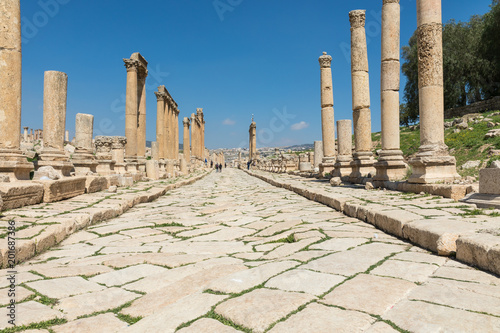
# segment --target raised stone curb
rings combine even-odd
[[[124,213],[131,208],[141,203],[151,202],[157,199],[173,189],[192,184],[208,175],[209,171],[191,178],[180,180],[176,183],[165,185],[161,181],[157,181],[148,183],[142,183],[139,185],[151,185],[144,189],[140,189],[134,193],[129,192],[114,194],[92,203],[88,207],[81,209],[77,209],[51,217],[46,217],[36,221],[34,227],[47,223],[51,223],[38,234],[30,239],[21,239],[16,242],[16,263],[21,263],[43,252],[56,245],[72,234],[89,226],[118,216]],[[0,240],[0,262],[3,268],[7,267],[8,250],[6,238]],[[85,194],[75,198],[83,198],[88,195]]]
[[[344,196],[325,191],[330,185],[325,185],[325,190],[309,187],[284,180],[278,180],[271,175],[261,171],[257,172],[244,170],[248,174],[260,179],[274,186],[292,191],[306,198],[323,204],[333,208],[349,216],[369,223],[384,231],[443,256],[451,256],[455,255],[458,260],[496,274],[500,275],[500,237],[495,234],[484,233],[485,225],[480,223],[477,219],[464,217],[459,220],[444,216],[440,216],[432,219],[395,207],[385,205],[384,202],[363,201],[353,196]],[[489,218],[489,226],[493,223],[497,228],[500,223],[499,218]],[[471,208],[476,208],[472,204]]]

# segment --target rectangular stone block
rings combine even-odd
[[[371,107],[370,106],[369,81],[369,76],[368,72],[353,72],[352,75],[352,92],[353,90],[352,96],[353,110],[357,110]]]
[[[85,193],[87,177],[69,177],[58,180],[38,180],[33,182],[43,185],[44,191],[43,198],[43,202],[54,202],[59,201],[77,196]]]
[[[0,195],[3,201],[2,210],[13,209],[22,207],[30,205],[34,205],[42,202],[43,197],[44,193],[44,187],[40,184],[36,184],[32,182],[15,182],[11,183],[0,183]]]
[[[400,65],[398,61],[387,61],[382,63],[381,68],[383,74],[381,77],[381,90],[384,91],[391,90],[395,91],[399,91],[400,87]]]
[[[108,179],[105,177],[103,177],[87,176],[86,185],[86,193],[93,193],[102,191],[108,188]]]
[[[500,195],[500,169],[490,168],[480,170],[479,183],[480,181],[479,192],[482,194],[489,194]]]

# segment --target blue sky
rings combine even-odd
[[[155,141],[156,134],[156,99],[154,93],[158,85],[164,84],[179,105],[180,117],[187,117],[198,108],[204,108],[206,123],[206,146],[211,149],[219,148],[248,147],[248,130],[253,113],[257,123],[259,148],[307,143],[321,139],[321,117],[318,57],[325,51],[332,55],[335,107],[335,120],[352,119],[350,64],[350,34],[348,12],[355,9],[367,9],[367,35],[370,70],[372,131],[380,131],[380,23],[382,0],[359,0],[343,1],[321,0],[144,0],[140,2],[127,0],[21,0],[23,40],[23,104],[22,127],[43,128],[43,71],[56,70],[69,74],[66,127],[74,135],[76,113],[89,113],[95,116],[94,135],[124,135],[126,74],[122,58],[129,58],[132,53],[139,52],[149,61],[149,75],[147,83],[147,140]],[[474,14],[483,14],[488,11],[492,0],[443,0],[443,22],[453,19],[464,21]],[[402,45],[406,44],[416,27],[416,0],[401,0],[402,14]]]

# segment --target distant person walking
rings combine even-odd
[[[251,161],[248,161],[247,164],[247,169],[250,170]]]
[[[211,164],[210,168],[213,168],[214,166],[213,160],[212,162],[211,160]]]

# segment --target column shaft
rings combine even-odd
[[[125,149],[125,158],[133,161],[137,159],[137,146],[138,108],[138,74],[137,61],[126,59],[125,62],[127,69],[126,104],[125,134],[127,139],[127,143]]]
[[[61,72],[51,71],[47,71],[44,75],[44,103],[43,120],[44,142],[44,151],[49,150],[64,152],[64,142],[65,128],[68,78],[67,74]]]
[[[164,131],[164,127],[165,105],[165,96],[159,92],[155,92],[157,99],[157,111],[156,134],[156,139],[158,144],[159,154],[159,159],[165,159],[165,153],[164,146],[165,148]]]
[[[142,74],[139,80],[138,92],[139,100],[138,114],[137,147],[137,154],[138,158],[144,159],[146,150],[146,83],[146,75]]]

